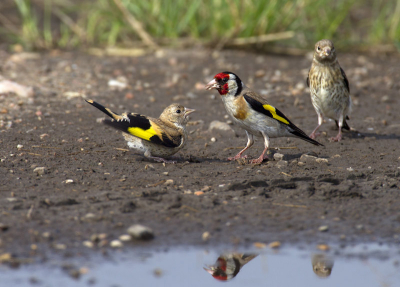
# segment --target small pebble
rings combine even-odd
[[[170,185],[174,184],[174,180],[170,179],[169,179],[165,181],[164,185]]]
[[[88,248],[93,248],[94,246],[93,242],[87,240],[82,242],[83,246],[84,246]]]
[[[34,168],[33,172],[40,176],[45,174],[47,173],[47,169],[44,167],[38,167]]]
[[[204,195],[204,192],[202,191],[195,191],[194,194],[198,196],[203,195]]]
[[[155,170],[154,166],[151,164],[146,164],[145,169],[145,170],[149,170],[147,169],[151,170]]]
[[[280,160],[276,165],[276,167],[280,168],[284,168],[284,167],[288,166],[288,161]]]
[[[64,181],[64,183],[69,184],[69,183],[73,183],[75,182],[71,179],[68,179]]]
[[[255,242],[254,244],[253,242],[253,246],[259,249],[263,249],[266,248],[267,245],[264,243],[259,242]]]
[[[210,233],[207,231],[203,233],[202,236],[202,240],[205,241],[209,240],[210,236]]]
[[[278,248],[281,246],[281,243],[278,241],[273,241],[275,242],[271,242],[268,246],[270,247],[268,248],[275,248],[273,249]]]
[[[153,272],[154,276],[159,277],[161,277],[163,273],[163,271],[159,268],[155,268]]]
[[[317,156],[310,155],[304,154],[300,157],[300,161],[303,162],[307,163],[314,162],[315,162],[315,161],[317,158]]]
[[[211,140],[211,142],[216,142],[217,141],[215,137],[212,137]]]
[[[275,153],[273,156],[273,158],[277,161],[279,161],[283,159],[284,157],[284,155],[280,153]]]
[[[42,238],[43,237],[47,239],[50,239],[51,237],[51,233],[49,232],[43,232],[42,234]]]
[[[351,167],[347,168],[346,170],[350,172],[354,171],[355,170]]]
[[[317,157],[316,162],[322,164],[320,163],[328,164],[328,159],[322,158],[318,158]]]
[[[54,248],[60,250],[64,250],[68,247],[64,244],[60,243],[56,244],[55,243]]]
[[[22,149],[24,146],[22,144],[18,144],[17,147],[17,149]]]
[[[322,251],[326,251],[330,250],[330,246],[325,244],[321,244],[317,246],[317,250],[318,249]]]
[[[127,230],[127,231],[133,238],[138,239],[145,240],[149,240],[154,238],[154,234],[152,230],[152,229],[142,225],[137,224],[130,226]]]
[[[329,230],[329,226],[325,225],[323,226],[321,226],[317,229],[321,232],[325,232]]]
[[[119,236],[119,240],[123,242],[131,241],[132,239],[132,237],[131,236],[127,234],[124,234]]]
[[[170,175],[169,174],[169,172],[163,172],[162,174],[166,176]]]
[[[110,242],[110,246],[113,248],[121,248],[123,247],[123,243],[119,240],[113,240]]]

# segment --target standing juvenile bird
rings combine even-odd
[[[228,113],[239,126],[245,129],[248,139],[246,147],[242,150],[234,157],[228,158],[228,160],[235,160],[241,158],[243,152],[252,146],[254,142],[253,136],[264,137],[264,144],[265,148],[259,158],[252,160],[251,163],[260,163],[264,160],[264,156],[269,146],[270,141],[269,138],[284,137],[297,137],[316,145],[323,145],[310,138],[300,129],[296,126],[282,113],[279,110],[268,104],[267,100],[250,89],[242,82],[238,76],[231,72],[223,72],[214,76],[214,79],[206,85],[206,90],[217,89]]]
[[[318,115],[318,125],[311,134],[310,138],[315,139],[317,131],[322,124],[324,116],[334,120],[339,129],[337,136],[330,139],[333,141],[340,141],[342,138],[342,129],[351,130],[347,123],[348,115],[351,111],[351,102],[349,82],[344,71],[340,66],[336,56],[336,52],[332,41],[328,40],[321,40],[315,44],[314,54],[312,64],[307,79],[307,84],[310,89],[312,103]]]
[[[175,161],[168,161],[163,159],[176,153],[183,147],[187,140],[186,125],[189,119],[188,115],[196,110],[186,108],[178,104],[172,104],[166,108],[164,110],[158,119],[153,118],[134,113],[124,113],[120,115],[116,114],[109,109],[92,100],[85,100],[90,104],[106,114],[113,119],[104,119],[104,123],[123,132],[124,137],[127,141],[130,148],[144,152],[144,156],[160,162],[171,163],[175,163]]]

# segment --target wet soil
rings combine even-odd
[[[119,237],[131,224],[138,223],[151,227],[156,237],[150,244],[154,246],[204,244],[202,234],[208,230],[210,237],[207,244],[248,244],[271,241],[320,243],[341,242],[399,242],[400,228],[400,149],[400,63],[398,55],[378,56],[339,54],[339,60],[349,79],[354,104],[349,125],[357,131],[345,132],[342,142],[330,142],[329,138],[337,134],[334,122],[326,122],[321,129],[323,133],[318,139],[325,147],[317,147],[299,139],[271,139],[270,160],[254,165],[244,162],[228,162],[227,157],[235,155],[246,143],[245,132],[234,125],[233,131],[208,130],[211,121],[229,122],[219,95],[214,91],[205,91],[203,84],[211,80],[214,74],[226,70],[235,72],[250,86],[262,94],[307,134],[317,125],[317,116],[312,106],[305,81],[311,61],[309,56],[299,57],[254,54],[236,51],[213,52],[196,50],[166,51],[138,57],[94,56],[83,53],[52,51],[31,60],[1,51],[2,75],[21,84],[34,87],[35,95],[30,99],[11,94],[0,95],[0,254],[10,252],[17,257],[42,255],[53,249],[72,256],[89,251],[81,242],[91,240],[92,234],[103,234],[100,245],[108,249],[108,242]],[[179,163],[165,165],[151,161],[129,150],[121,134],[98,122],[105,115],[83,101],[83,97],[93,99],[117,112],[138,112],[156,118],[169,103],[178,102],[197,111],[191,115],[188,144],[174,156]],[[263,148],[262,140],[258,138],[247,154],[252,158],[258,157]],[[110,90],[109,79],[127,80],[127,88],[120,90]],[[304,153],[324,160],[300,159]],[[274,160],[273,153],[284,154],[283,161]],[[38,174],[36,167],[45,167],[45,174]],[[140,242],[132,242],[127,246],[138,246]],[[195,191],[203,191],[203,195],[195,195]]]

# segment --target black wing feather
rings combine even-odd
[[[139,128],[145,131],[151,129],[152,125],[149,119],[143,115],[132,113],[125,116],[120,116],[96,102],[91,100],[85,100],[90,104],[98,109],[113,119],[104,119],[103,123],[116,129],[129,134],[134,135],[127,130],[130,128]],[[157,144],[172,148],[178,147],[180,145],[182,138],[181,136],[177,136],[170,139],[165,133],[161,133],[162,139],[157,135],[152,135],[147,141]]]
[[[279,122],[287,126],[288,127],[288,131],[294,135],[298,136],[298,137],[315,145],[318,145],[323,146],[323,145],[316,141],[310,138],[299,128],[295,125],[281,112],[277,109],[275,107],[275,111],[277,115],[283,118],[288,121],[289,124],[286,124],[280,121]],[[264,108],[262,103],[255,99],[245,94],[244,97],[245,99],[248,103],[254,110],[274,119],[272,113]]]
[[[348,92],[350,93],[350,89],[349,82],[345,73],[343,69],[340,67],[340,70],[342,75],[344,79],[344,83]]]

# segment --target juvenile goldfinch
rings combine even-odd
[[[351,102],[349,82],[344,71],[340,66],[336,56],[336,52],[332,41],[328,40],[321,40],[315,44],[314,54],[312,64],[307,79],[307,84],[310,89],[311,99],[313,105],[318,115],[318,125],[310,135],[310,138],[315,139],[317,131],[322,124],[324,116],[334,120],[339,129],[337,136],[330,139],[332,141],[340,141],[342,138],[342,129],[351,130],[347,123],[348,115],[351,111]]]
[[[187,139],[186,126],[189,119],[188,115],[195,111],[178,104],[172,104],[166,108],[164,110],[158,119],[153,118],[134,113],[124,113],[120,115],[116,114],[109,109],[92,100],[85,100],[90,104],[98,109],[108,115],[112,119],[104,119],[104,123],[123,132],[124,137],[127,141],[130,148],[143,152],[145,157],[153,159],[158,162],[175,163],[175,161],[168,161],[164,159],[178,152],[185,144]]]
[[[213,76],[215,78],[206,85],[206,90],[217,89],[225,106],[227,112],[233,119],[236,124],[245,129],[248,139],[246,147],[242,150],[234,157],[228,158],[228,160],[235,160],[242,157],[242,153],[254,144],[253,136],[263,137],[265,148],[259,158],[252,160],[251,163],[260,163],[266,158],[264,156],[269,146],[270,138],[283,137],[297,137],[316,145],[323,145],[310,138],[300,129],[296,126],[279,110],[268,104],[267,100],[262,97],[244,85],[238,76],[231,72],[223,72]]]

